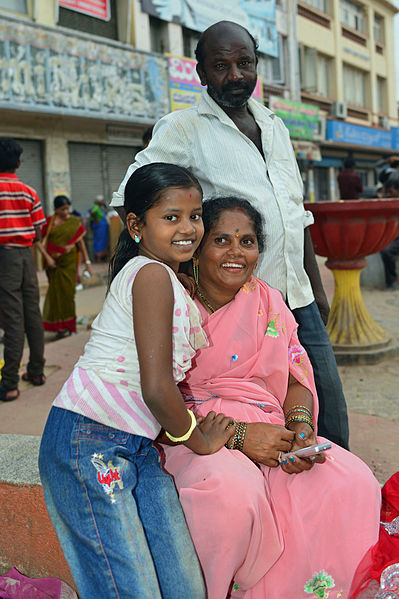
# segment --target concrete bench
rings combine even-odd
[[[38,470],[38,455],[41,437],[6,434],[0,434],[0,520],[1,524],[0,563],[1,574],[7,573],[13,565],[23,574],[29,577],[55,577],[64,581],[76,589],[73,579],[47,512]]]

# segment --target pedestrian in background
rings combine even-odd
[[[399,288],[399,285],[397,280],[396,259],[399,254],[399,235],[385,248],[380,253],[383,261],[385,273],[386,288],[390,290],[395,290]],[[399,198],[399,168],[392,170],[385,182],[384,187],[384,195],[388,198]]]
[[[354,200],[359,199],[359,195],[363,190],[363,185],[360,176],[354,171],[355,161],[353,158],[349,157],[344,160],[344,170],[338,174],[338,181],[340,192],[340,198],[343,200]]]
[[[79,218],[70,213],[71,202],[66,195],[59,195],[54,198],[54,214],[47,219],[43,232],[42,250],[46,263],[46,272],[49,283],[43,309],[43,316],[44,330],[56,333],[57,339],[76,332],[76,309],[75,304],[76,276],[78,271],[81,255],[83,255],[85,269],[91,274],[91,264],[83,238],[86,232]]]
[[[98,194],[94,205],[90,212],[90,222],[93,233],[93,244],[94,262],[100,262],[108,257],[109,241],[109,225],[106,214],[106,210],[104,196]]]
[[[40,240],[41,227],[45,220],[40,201],[35,191],[20,181],[15,173],[20,165],[20,157],[24,149],[12,138],[0,137],[0,312],[4,335],[4,365],[1,371],[0,394],[0,401],[12,401],[18,398],[19,369],[23,351],[25,334],[28,341],[30,352],[27,370],[21,377],[35,385],[45,384],[44,365],[44,337],[42,320],[39,304],[39,289],[35,265],[31,251],[31,247],[35,241]]]

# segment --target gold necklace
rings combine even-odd
[[[216,312],[215,311],[215,308],[211,305],[209,301],[200,290],[197,284],[196,291],[197,296],[199,296],[203,302],[210,311],[212,313]]]

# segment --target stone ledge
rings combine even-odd
[[[27,577],[57,577],[77,589],[53,528],[46,508],[41,485],[37,461],[41,436],[0,434],[0,520],[2,524],[2,536],[0,548],[0,571],[5,574],[14,566]]]

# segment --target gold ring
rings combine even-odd
[[[282,453],[280,450],[278,457],[278,462],[281,463],[281,459]]]

